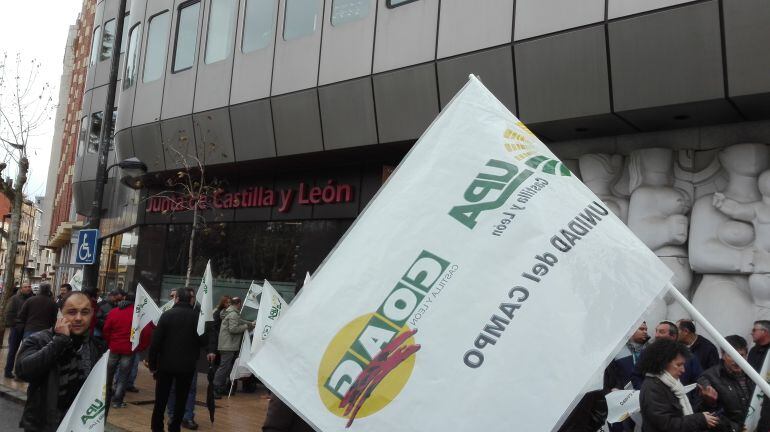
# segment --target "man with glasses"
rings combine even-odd
[[[754,321],[754,325],[751,333],[754,345],[749,352],[747,360],[752,367],[757,371],[761,370],[763,362],[770,347],[770,321],[764,320]]]

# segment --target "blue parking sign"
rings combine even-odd
[[[95,263],[96,255],[97,251],[96,250],[97,240],[99,236],[99,231],[96,229],[85,229],[79,231],[75,263],[78,264],[90,265]]]

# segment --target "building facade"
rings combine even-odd
[[[193,208],[197,206],[205,219],[194,246],[194,274],[199,276],[210,258],[221,291],[245,289],[252,280],[268,279],[289,290],[315,269],[424,130],[473,73],[563,159],[676,273],[675,283],[725,333],[746,334],[753,319],[770,316],[770,267],[761,223],[729,208],[760,203],[770,159],[770,74],[770,4],[760,0],[583,0],[486,0],[478,3],[459,0],[130,0],[126,13],[112,163],[136,156],[150,169],[138,191],[123,186],[113,170],[104,207],[101,283],[105,288],[140,283],[158,297],[180,284],[186,269]],[[109,70],[107,51],[114,34],[117,0],[97,2],[90,61],[86,77],[73,189],[77,213],[87,214],[93,193],[100,126],[104,117]],[[174,180],[203,168],[207,194],[192,197]],[[685,313],[662,298],[647,319],[681,318]]]

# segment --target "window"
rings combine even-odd
[[[211,0],[211,7],[207,32],[205,59],[205,63],[209,64],[223,60],[229,57],[232,50],[232,43],[235,27],[237,1],[231,0]]]
[[[313,34],[316,29],[319,12],[319,4],[318,0],[286,0],[286,8],[284,22],[283,38],[287,41],[293,40]]]
[[[171,72],[178,72],[192,67],[194,63],[197,40],[197,34],[200,6],[199,2],[185,4],[179,9],[173,66]]]
[[[112,19],[104,24],[103,37],[102,35],[101,48],[99,58],[100,62],[111,58],[115,35],[115,19]]]
[[[90,66],[95,65],[97,60],[98,54],[98,50],[101,43],[101,27],[97,26],[94,31],[93,35],[91,51],[90,62]]]
[[[136,80],[139,57],[138,55],[141,30],[141,24],[137,24],[132,27],[129,34],[126,58],[126,67],[122,86],[124,90],[132,86]]]
[[[78,157],[82,157],[85,150],[88,131],[88,116],[84,116],[81,120],[80,130],[77,149],[76,151]]]
[[[389,8],[393,8],[409,3],[413,2],[418,0],[387,0],[385,5]]]
[[[109,150],[113,150],[114,148],[114,139],[115,131],[117,116],[117,108],[113,107],[112,112],[112,121],[109,133]]]
[[[241,48],[243,53],[249,53],[267,47],[273,39],[276,16],[276,0],[247,0],[245,11],[242,46]]]
[[[331,24],[335,26],[361,19],[368,16],[371,4],[371,0],[333,0],[332,7]]]
[[[128,33],[130,21],[129,20],[129,13],[127,12],[124,17],[121,43],[121,47],[120,52],[121,54],[125,53],[128,39]]]
[[[165,70],[167,40],[170,23],[170,13],[167,11],[152,17],[149,21],[148,26],[147,44],[145,56],[143,75],[143,82],[147,83],[157,80],[162,77]]]
[[[92,154],[98,152],[102,126],[102,122],[103,116],[101,110],[100,112],[92,113],[91,116],[91,121],[89,131],[87,152]]]

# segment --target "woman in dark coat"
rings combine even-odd
[[[641,412],[643,420],[642,432],[697,432],[716,427],[719,422],[718,417],[708,413],[694,413],[683,387],[679,379],[684,372],[687,358],[691,355],[685,345],[668,339],[658,339],[648,346],[636,367],[647,376],[642,386],[640,396]]]

